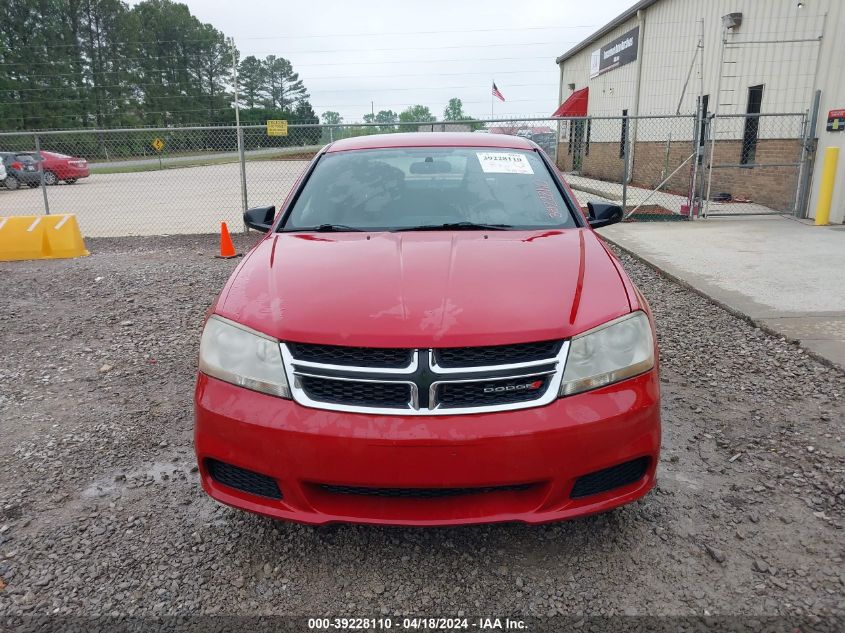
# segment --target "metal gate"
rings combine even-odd
[[[709,118],[705,126],[706,140],[702,168],[707,173],[699,180],[703,185],[697,192],[699,198],[704,200],[703,217],[781,214],[802,215],[802,184],[806,186],[804,176],[809,170],[813,143],[806,113],[773,114],[718,115]]]

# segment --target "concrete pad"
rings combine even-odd
[[[746,316],[759,325],[798,342],[817,355],[845,368],[845,234],[840,227],[818,227],[783,216],[762,216],[749,218],[722,218],[683,223],[626,223],[600,229],[599,233],[606,239],[732,310]]]

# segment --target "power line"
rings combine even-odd
[[[69,90],[90,89],[94,88],[101,89],[118,88],[133,89],[138,87],[151,86],[166,87],[160,83],[137,83],[131,82],[126,84],[67,86],[48,86],[33,88],[18,88],[0,89],[0,93],[5,92],[24,92],[65,89]],[[384,78],[396,78],[395,73],[385,75],[360,75],[354,76],[342,75],[311,77],[308,81],[344,79],[354,80]],[[456,72],[444,73],[438,72],[436,76],[469,76],[474,75],[489,76],[490,72]],[[540,73],[549,74],[549,70],[536,70],[497,71],[495,75]],[[421,73],[411,74],[403,73],[401,77],[430,77],[433,73]],[[381,88],[373,88],[373,90],[381,90]]]
[[[523,61],[543,59],[548,60],[552,58],[547,54],[534,57],[463,57],[456,59],[396,59],[387,61],[367,62],[354,62],[349,66],[370,66],[384,64],[426,64],[446,62],[487,62],[510,61]],[[59,73],[52,75],[27,75],[27,79],[62,77],[77,77],[79,73]],[[336,62],[323,62],[316,64],[297,64],[297,68],[312,68],[318,66],[332,66],[336,67],[344,65]],[[164,73],[173,72],[173,68],[163,69],[140,69],[145,73]],[[125,69],[120,70],[99,70],[97,75],[129,72]],[[194,69],[181,69],[185,71]]]
[[[492,48],[505,46],[509,47],[520,46],[555,45],[568,45],[580,43],[577,39],[573,41],[559,41],[512,43],[480,44],[475,45],[471,44],[436,46],[413,47],[379,48],[351,49],[328,49],[305,51],[287,51],[285,55],[320,53],[338,53],[361,52],[385,52],[409,50],[428,50],[451,49],[482,48]],[[255,51],[266,53],[269,51]]]
[[[90,99],[50,99],[52,100],[28,101],[15,101],[8,104],[13,106],[32,105],[43,105],[57,103],[75,103],[88,102]],[[180,95],[168,95],[149,98],[152,103],[168,99],[184,99],[194,101],[217,98],[210,95],[205,94],[196,96]],[[138,109],[143,109],[143,102],[125,103],[128,97],[104,97],[100,96],[99,102],[122,102],[126,105]],[[359,104],[310,104],[312,108],[362,107],[370,107],[370,101]],[[547,101],[546,99],[539,98],[535,99],[510,99],[509,103],[522,102]],[[419,101],[411,103],[394,103],[391,105],[406,106],[418,105]],[[197,110],[175,110],[172,112],[206,111],[210,108],[202,108]],[[465,104],[490,103],[487,101],[461,101]],[[222,100],[229,95],[218,95]]]
[[[143,107],[136,106],[135,110],[140,110],[145,117],[158,114],[171,115],[177,115],[200,112],[206,113],[210,111],[215,112],[228,112],[232,107],[213,107],[194,109],[178,109],[163,111],[144,111]],[[95,116],[95,112],[85,112],[83,113],[71,113],[59,115],[47,115],[27,116],[23,114],[17,117],[5,117],[0,120],[16,121],[28,118],[35,119],[89,118]],[[312,108],[362,108],[369,107],[371,103],[326,104],[312,105]],[[511,99],[507,103],[523,103],[546,102],[546,99],[540,98],[536,99]],[[489,104],[488,100],[472,101],[461,101],[465,105]],[[409,103],[398,103],[390,102],[389,106],[409,106],[420,105],[419,102]],[[106,117],[113,117],[127,112],[101,112],[100,115]]]
[[[239,38],[247,41],[281,39],[285,40],[296,39],[311,39],[361,37],[404,37],[410,35],[455,34],[472,33],[510,32],[596,28],[601,25],[561,25],[559,26],[516,27],[507,27],[484,29],[471,29],[397,32],[385,32],[326,34],[254,36]],[[117,45],[164,44],[179,44],[200,42],[220,44],[218,39],[205,37],[204,38],[187,38],[168,40],[122,40],[113,43]],[[22,47],[41,50],[56,48],[81,48],[77,42],[67,44],[53,44],[41,46]]]
[[[426,90],[471,90],[481,88],[486,89],[486,85],[460,85],[428,86],[419,86],[395,88],[366,88],[350,89],[346,88],[317,90],[312,92],[316,93],[337,92],[343,93],[356,92],[384,92]],[[77,87],[69,87],[65,90],[88,90],[112,88],[125,88],[128,92],[142,86],[152,86],[166,88],[177,88],[181,86],[163,86],[159,84],[134,84],[125,86],[118,85],[110,86],[93,85]],[[212,97],[208,94],[192,95],[152,95],[146,93],[142,96],[155,99],[195,98]],[[87,101],[89,99],[55,99],[53,100],[11,101],[15,104],[39,104],[57,102]],[[524,87],[553,87],[552,83],[545,82],[539,83],[506,84],[509,88]],[[131,99],[134,95],[130,95],[112,97],[100,96],[101,99]],[[92,94],[91,99],[96,98]],[[42,88],[46,90],[52,88]],[[11,89],[7,91],[15,91]]]
[[[321,53],[385,52],[412,50],[438,50],[476,48],[493,48],[505,46],[510,47],[521,46],[556,45],[566,45],[579,43],[576,41],[553,41],[545,42],[505,43],[469,45],[458,45],[411,47],[384,48],[346,49],[327,49],[307,51],[287,51],[285,55]],[[202,52],[190,52],[185,54],[175,53],[171,55],[135,57],[134,58],[124,57],[119,58],[118,62],[141,61],[156,59],[169,59],[189,57],[206,58]],[[0,66],[40,66],[73,65],[78,61],[69,59],[64,61],[49,60],[45,61],[5,62],[0,62]],[[83,64],[90,66],[92,62],[86,59]]]
[[[398,60],[366,62],[355,62],[344,64],[333,62],[310,64],[298,64],[297,68],[304,68],[328,66],[339,67],[347,65],[352,66],[391,64],[408,64],[452,62],[506,61],[550,60],[551,56],[536,56],[532,57],[521,56],[517,57],[479,58],[433,59]],[[59,73],[47,75],[27,75],[27,79],[63,77],[76,77],[80,73]],[[174,71],[170,69],[140,69],[144,73],[169,73]],[[126,68],[119,70],[103,70],[97,71],[97,75],[129,72]],[[182,70],[194,70],[192,69],[178,69]]]
[[[596,28],[600,25],[566,25],[561,26],[515,27],[508,27],[481,29],[444,30],[399,32],[389,33],[380,32],[372,33],[352,33],[301,35],[287,35],[257,36],[240,38],[246,40],[291,39],[353,37],[366,37],[389,36],[403,37],[407,35],[455,34],[468,33],[482,33],[512,31],[558,30],[565,29]]]

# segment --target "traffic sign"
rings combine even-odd
[[[165,143],[163,139],[156,137],[151,143],[152,147],[158,152],[161,152],[165,145]]]

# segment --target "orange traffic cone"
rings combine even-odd
[[[220,253],[218,257],[226,259],[231,258],[238,257],[239,255],[236,251],[228,230],[226,222],[221,222]]]

